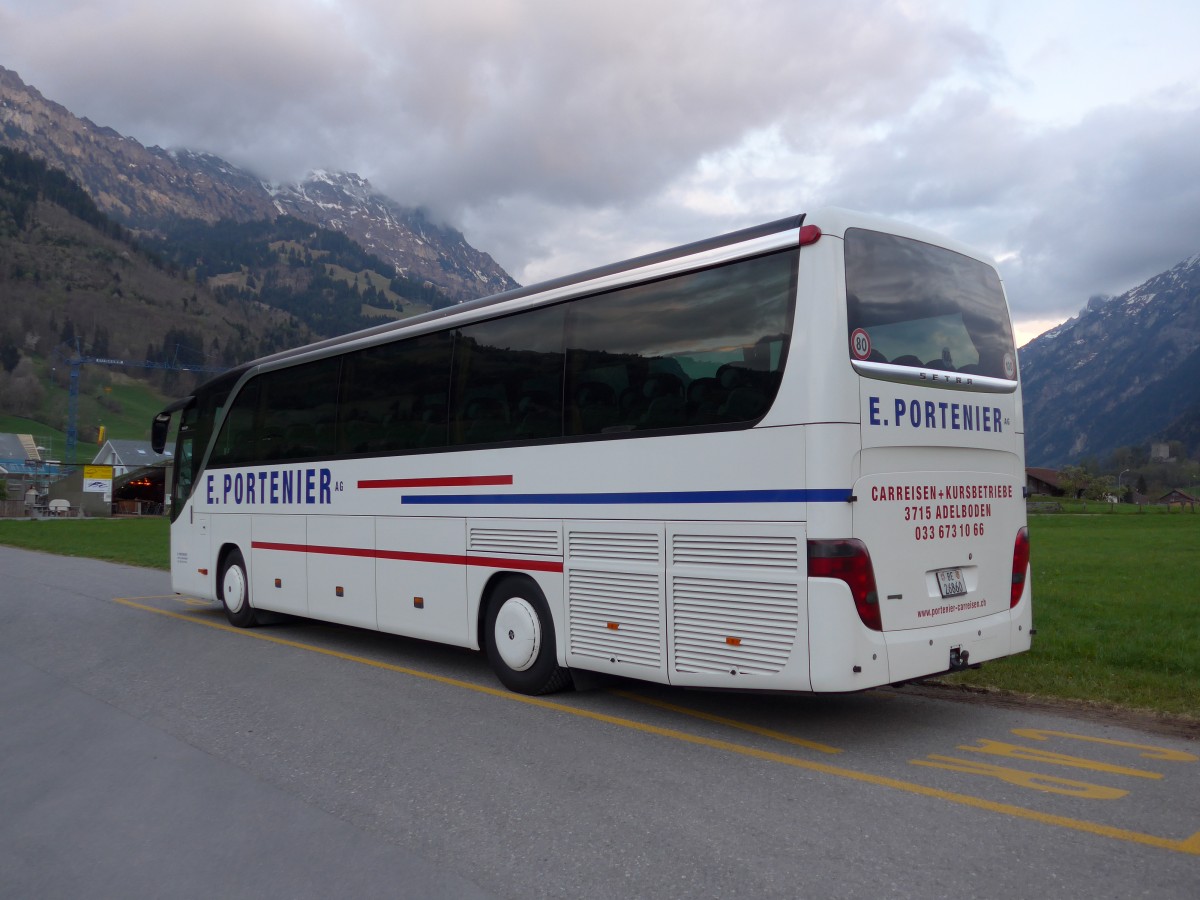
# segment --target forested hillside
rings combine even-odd
[[[63,174],[22,153],[0,147],[0,411],[37,418],[59,429],[65,424],[66,408],[61,403],[46,409],[51,385],[65,385],[70,367],[65,362],[75,354],[116,359],[223,367],[311,340],[314,333],[296,317],[251,298],[225,296],[184,277],[135,242],[128,231],[105,217],[86,194]],[[167,392],[182,391],[194,376],[163,369],[84,366],[83,391],[99,391],[115,377],[151,380]]]
[[[434,284],[396,275],[394,268],[342,234],[317,227],[290,216],[281,216],[271,221],[205,223],[197,221],[177,221],[159,236],[147,238],[145,244],[166,261],[169,267],[192,281],[208,285],[220,299],[254,301],[289,312],[322,337],[341,334],[378,324],[380,317],[398,317],[452,304]]]

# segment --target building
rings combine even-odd
[[[7,499],[0,502],[0,516],[9,517],[26,516],[44,507],[49,485],[64,474],[65,469],[57,462],[44,459],[42,449],[31,435],[23,434],[0,433],[0,483],[5,484]]]
[[[1171,460],[1171,455],[1170,444],[1166,442],[1152,442],[1149,453],[1151,462],[1162,462]]]
[[[112,465],[114,478],[130,472],[170,461],[172,454],[168,449],[163,454],[154,453],[149,441],[123,440],[112,439],[106,441],[93,461],[93,465]]]
[[[1196,497],[1180,489],[1173,489],[1156,501],[1160,505],[1165,505],[1169,508],[1176,505],[1180,506],[1181,510],[1184,506],[1194,510],[1197,504],[1200,504],[1200,497]]]
[[[1065,495],[1065,491],[1059,486],[1059,474],[1056,470],[1035,467],[1026,469],[1026,482],[1027,494],[1031,496],[1038,495],[1061,497]]]

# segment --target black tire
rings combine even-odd
[[[250,588],[244,560],[240,550],[235,548],[226,555],[219,574],[217,587],[228,621],[236,627],[248,628],[259,624],[259,619],[250,601]]]
[[[490,593],[484,624],[483,640],[489,662],[502,684],[514,692],[530,695],[548,694],[570,687],[572,683],[570,671],[558,665],[553,622],[545,597],[536,584],[528,578],[508,577],[499,582]]]

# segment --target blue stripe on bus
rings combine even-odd
[[[848,489],[781,489],[774,490],[655,492],[537,494],[456,494],[406,495],[402,497],[402,504],[423,505],[491,504],[504,505],[672,504],[747,503],[848,502],[852,492]]]

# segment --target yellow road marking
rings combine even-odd
[[[753,733],[773,739],[829,754],[844,753],[843,749],[797,737],[773,730],[694,709],[639,695],[631,691],[611,691],[615,695],[644,704]]]
[[[1079,757],[987,739],[979,739],[979,746],[959,745],[958,749],[966,751],[1081,769],[1155,780],[1161,780],[1164,776],[1160,773],[1131,768]]]
[[[1087,799],[1106,800],[1120,799],[1128,794],[1127,790],[1000,766],[975,760],[962,759],[931,753],[925,760],[909,760],[912,765],[937,768],[996,778],[1007,783],[1046,792]]]
[[[1182,751],[1150,745],[1050,730],[1020,728],[1011,730],[1014,735],[1044,742],[1049,736],[1139,750],[1142,757],[1154,760],[1185,762],[1194,762],[1200,760],[1197,755]]]
[[[1132,843],[1200,856],[1200,831],[1184,839],[1171,839],[984,799],[885,776],[880,776],[725,741],[703,737],[534,697],[341,652],[199,618],[193,614],[179,613],[142,604],[128,598],[114,598],[114,603],[247,637],[464,689],[509,701],[556,711],[575,716],[751,758],[918,795],[1019,818]]]

